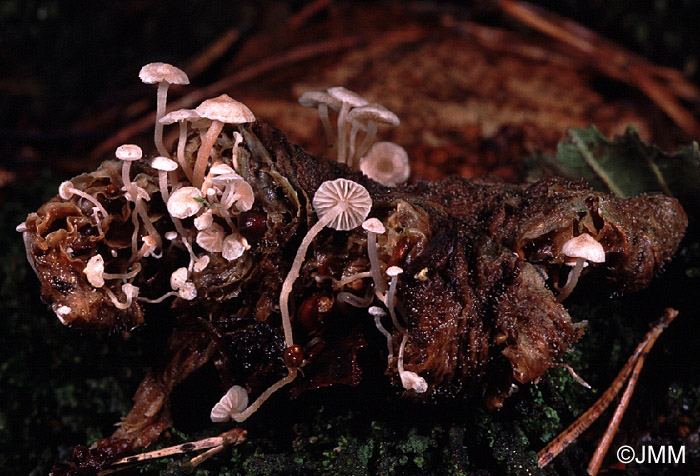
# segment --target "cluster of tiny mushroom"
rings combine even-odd
[[[331,150],[335,150],[337,162],[362,171],[368,177],[387,186],[395,186],[405,182],[410,174],[407,152],[400,146],[391,142],[375,142],[378,124],[396,126],[400,124],[399,118],[392,112],[380,104],[372,103],[358,94],[343,87],[332,87],[324,91],[308,91],[302,94],[299,99],[300,104],[317,109]],[[333,130],[328,111],[335,111],[337,115],[337,131]],[[357,136],[361,131],[365,134],[361,143],[357,146]]]
[[[224,94],[205,101],[195,109],[181,109],[165,114],[169,84],[188,84],[189,80],[183,71],[166,63],[151,63],[142,68],[139,75],[143,82],[158,85],[154,142],[159,155],[149,163],[157,172],[159,190],[175,229],[161,237],[149,217],[146,204],[151,198],[145,188],[131,178],[131,163],[142,159],[142,149],[136,145],[126,144],[117,148],[115,155],[122,163],[121,178],[125,197],[133,206],[131,218],[134,228],[131,241],[130,271],[123,273],[106,273],[104,259],[99,253],[89,259],[84,270],[89,285],[103,290],[116,308],[128,309],[136,299],[154,303],[173,296],[192,301],[198,294],[190,275],[206,268],[210,259],[209,253],[218,253],[229,262],[239,258],[251,247],[236,228],[235,217],[253,207],[254,193],[251,187],[237,171],[240,154],[248,154],[240,147],[242,135],[234,131],[231,162],[227,164],[213,151],[225,124],[242,124],[255,121],[255,117],[246,106]],[[367,233],[367,251],[370,269],[345,278],[336,286],[371,277],[374,293],[359,297],[347,292],[339,292],[336,299],[357,307],[367,308],[378,330],[386,337],[389,366],[394,358],[392,334],[383,326],[382,319],[388,315],[394,328],[402,334],[397,357],[398,375],[404,388],[419,393],[427,392],[428,385],[423,377],[404,369],[403,357],[409,334],[397,317],[396,294],[398,279],[404,270],[394,265],[384,271],[378,256],[377,238],[386,231],[380,219],[368,217],[373,205],[368,190],[356,182],[341,178],[322,183],[313,197],[312,204],[318,219],[303,238],[280,292],[279,303],[286,348],[284,355],[287,375],[267,389],[249,406],[247,390],[235,384],[211,410],[211,419],[217,423],[231,419],[242,422],[255,412],[270,395],[294,380],[303,363],[303,350],[294,342],[289,306],[289,299],[309,246],[326,226],[338,231],[349,231],[361,226]],[[387,186],[395,186],[406,181],[410,172],[406,153],[400,146],[387,142],[374,143],[378,124],[399,125],[399,120],[394,113],[342,87],[334,87],[324,91],[311,91],[303,94],[299,100],[302,105],[317,108],[331,148],[336,150],[337,161],[351,168],[360,168],[365,175]],[[163,238],[186,249],[190,257],[189,265],[175,270],[170,277],[171,291],[155,299],[139,297],[139,289],[131,283],[141,270],[140,260],[149,256],[157,259],[163,256]],[[604,262],[605,253],[601,245],[590,235],[585,233],[566,241],[561,251],[565,264],[573,266],[567,282],[559,291],[560,301],[569,295],[587,262]],[[98,233],[103,236],[108,220],[108,213],[97,198],[73,186],[72,182],[66,180],[59,188],[59,195],[63,200],[82,199],[90,202]],[[162,140],[163,126],[177,123],[180,128],[175,156],[170,155]],[[194,163],[189,162],[184,153],[188,132],[198,130],[201,140]],[[110,288],[104,285],[106,280],[120,280],[124,301],[120,301]],[[62,323],[71,310],[66,306],[59,306],[55,311]],[[337,112],[337,131],[332,130],[328,110]],[[195,230],[186,228],[182,221],[191,218]],[[198,257],[193,244],[207,252]],[[357,146],[357,135],[362,130],[364,140]],[[24,224],[19,224],[18,231],[26,231]],[[378,300],[382,306],[371,305]],[[138,245],[140,233],[143,244]]]
[[[174,295],[190,301],[197,296],[195,285],[189,280],[191,273],[204,270],[210,261],[209,254],[198,256],[194,248],[194,243],[208,253],[219,253],[228,261],[239,259],[250,246],[238,230],[234,222],[236,216],[252,207],[254,200],[253,189],[236,171],[233,166],[226,164],[213,153],[215,144],[225,124],[241,124],[255,121],[255,117],[245,105],[225,95],[206,100],[195,109],[181,109],[165,114],[169,84],[188,84],[189,80],[183,71],[167,63],[150,63],[141,69],[139,77],[146,84],[158,84],[154,142],[159,155],[150,161],[150,166],[157,171],[159,190],[175,229],[161,237],[148,214],[149,193],[130,177],[131,163],[144,157],[139,145],[125,144],[117,148],[115,155],[122,163],[122,181],[125,198],[133,204],[132,221],[134,228],[132,240],[131,272],[122,274],[104,273],[104,259],[99,255],[91,257],[84,271],[90,284],[97,288],[102,288],[115,306],[120,309],[126,309],[137,299],[153,303]],[[162,256],[163,238],[185,248],[190,256],[189,265],[173,272],[170,281],[172,291],[158,298],[150,299],[138,296],[139,289],[130,283],[140,270],[139,260],[149,256],[157,258]],[[107,213],[96,198],[78,190],[68,181],[59,190],[61,198],[68,199],[75,195],[88,200],[94,205],[94,216],[101,234]],[[163,143],[163,126],[178,122],[180,132],[175,157],[171,156]],[[201,141],[194,164],[190,164],[183,153],[189,128],[199,130]],[[121,288],[127,300],[120,302],[111,290],[104,286],[104,279],[120,279],[125,281]],[[236,131],[236,142],[232,148],[232,165],[236,165],[238,156],[241,137]],[[193,217],[194,230],[186,229],[181,220]],[[145,231],[142,245],[138,247],[138,237],[142,225]]]

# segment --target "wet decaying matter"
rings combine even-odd
[[[147,214],[163,241],[157,252],[147,247],[143,225],[136,233],[131,204],[125,196],[120,162],[107,160],[95,171],[72,179],[73,186],[99,200],[108,214],[102,221],[92,202],[75,195],[70,199],[54,198],[28,217],[23,229],[28,256],[40,281],[44,298],[64,324],[83,330],[128,330],[164,316],[174,316],[165,366],[152,369],[136,393],[134,407],[105,445],[126,441],[132,449],[150,444],[172,423],[169,398],[174,387],[209,361],[215,365],[222,383],[210,392],[220,396],[235,384],[244,387],[253,399],[285,374],[285,345],[279,310],[279,294],[301,239],[317,220],[311,198],[323,182],[343,177],[365,186],[373,200],[369,217],[378,218],[387,230],[378,236],[378,257],[383,272],[395,265],[402,269],[396,288],[396,311],[405,335],[386,317],[383,323],[390,330],[394,350],[404,341],[403,367],[426,380],[428,390],[420,393],[402,388],[397,372],[398,356],[376,361],[403,397],[434,401],[467,395],[481,397],[489,407],[499,407],[516,386],[540,378],[586,330],[584,322],[574,322],[558,298],[577,263],[583,285],[630,292],[644,288],[675,252],[688,221],[677,200],[656,193],[628,199],[589,190],[585,184],[553,179],[521,185],[458,178],[389,188],[328,159],[310,156],[269,125],[259,122],[224,131],[214,148],[224,163],[230,163],[236,130],[242,135],[236,170],[253,189],[255,199],[251,208],[233,217],[238,231],[250,247],[238,259],[228,260],[219,252],[207,252],[195,244],[193,253],[167,236],[178,230],[158,189],[158,173],[144,160],[134,162],[131,174],[136,184],[148,194]],[[367,249],[368,233],[361,226],[348,231],[322,230],[310,247],[290,299],[294,340],[303,350],[303,372],[289,387],[292,394],[340,383],[354,386],[363,378],[357,355],[379,340],[367,308],[375,297]],[[605,251],[605,262],[587,262],[562,252],[564,244],[581,235],[590,235]],[[196,297],[171,292],[173,272],[207,256],[207,264],[189,266]],[[98,254],[104,259],[105,286],[97,287],[86,276],[88,261]],[[196,154],[202,135],[191,133],[184,152],[192,159]],[[193,230],[193,216],[179,220],[180,229]],[[147,303],[169,293],[174,294],[156,303]],[[387,355],[387,347],[368,355]],[[358,279],[343,279],[364,272]]]

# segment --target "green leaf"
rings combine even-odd
[[[647,192],[661,192],[679,199],[688,212],[699,216],[700,208],[700,153],[696,142],[681,148],[676,153],[666,153],[654,146],[644,142],[633,128],[628,128],[623,136],[618,137],[611,141],[602,135],[592,124],[587,129],[575,128],[570,129],[568,139],[558,144],[556,157],[545,158],[545,162],[556,174],[573,179],[583,179],[595,189],[614,193],[625,198]]]

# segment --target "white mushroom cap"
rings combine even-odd
[[[360,107],[365,106],[370,103],[363,97],[358,94],[343,87],[339,86],[327,89],[327,91],[330,96],[342,102],[347,104],[352,107]]]
[[[202,214],[198,216],[194,219],[194,225],[197,230],[204,230],[212,226],[213,220],[213,210],[209,209]]]
[[[188,300],[193,300],[197,295],[197,291],[194,283],[187,281],[179,288],[178,292],[178,296],[183,299]]]
[[[151,167],[157,170],[164,171],[172,171],[176,170],[178,166],[177,162],[176,162],[171,159],[167,157],[162,156],[158,156],[153,159],[151,163]]]
[[[127,284],[123,284],[121,288],[124,293],[126,296],[128,301],[138,296],[139,292],[139,288],[136,286],[129,283],[125,283]]]
[[[179,290],[183,286],[187,280],[188,276],[188,268],[184,267],[179,268],[171,274],[170,283],[171,289],[175,290]]]
[[[255,122],[255,117],[248,107],[242,103],[233,99],[225,93],[215,98],[206,100],[199,105],[195,110],[201,117],[226,123],[239,124],[251,122]]]
[[[385,233],[385,228],[383,224],[379,219],[375,218],[370,218],[365,221],[362,224],[363,229],[367,231],[372,233],[381,234]]]
[[[210,168],[209,173],[216,176],[227,175],[231,174],[241,179],[243,179],[235,171],[232,167],[223,163],[217,163]]]
[[[171,64],[159,62],[155,62],[144,65],[139,72],[139,77],[145,84],[152,84],[162,82],[167,82],[171,84],[189,84],[189,80],[185,72]]]
[[[370,306],[368,310],[369,314],[373,316],[374,317],[383,317],[387,315],[387,312],[382,308],[378,306]]]
[[[427,383],[424,378],[420,376],[414,372],[410,371],[404,371],[399,373],[403,388],[407,390],[412,390],[418,393],[422,393],[426,392],[428,387]]]
[[[403,269],[397,266],[391,266],[386,270],[386,274],[392,278],[399,275],[399,274],[403,273]]]
[[[222,244],[222,255],[226,260],[231,261],[238,258],[243,255],[246,250],[250,249],[250,246],[245,238],[237,232],[235,232],[225,237]]]
[[[400,125],[400,119],[392,112],[383,106],[373,103],[365,106],[357,107],[348,113],[348,120],[352,122],[355,121],[360,122],[371,121],[388,124],[395,126]]]
[[[63,200],[67,200],[71,198],[73,194],[72,188],[73,190],[74,188],[73,183],[69,180],[61,183],[58,189],[59,195],[59,197],[63,199]]]
[[[298,102],[302,105],[308,107],[317,107],[321,104],[325,104],[332,109],[337,110],[341,107],[341,101],[337,98],[332,96],[324,91],[306,91],[299,97]]]
[[[235,204],[236,209],[241,212],[247,211],[252,208],[255,198],[253,190],[249,183],[241,179],[231,183],[228,187],[233,187],[233,193],[227,198],[227,202],[222,204],[225,208],[229,208]]]
[[[214,253],[222,252],[223,242],[225,235],[224,229],[219,225],[213,222],[209,228],[199,232],[196,238],[196,242],[200,247],[209,252]]]
[[[233,414],[242,412],[248,405],[248,395],[246,391],[243,387],[234,384],[227,392],[216,405],[212,408],[210,417],[213,422],[224,422],[230,420]]]
[[[204,255],[196,259],[193,266],[193,271],[198,273],[199,272],[203,271],[208,265],[210,261],[210,259],[209,255]],[[182,292],[182,287],[181,290]]]
[[[175,240],[178,236],[178,233],[175,231],[169,231],[165,233],[164,236],[167,240],[171,241]]]
[[[406,181],[410,174],[410,169],[407,152],[400,146],[391,142],[378,142],[373,145],[365,156],[360,161],[360,170],[368,177],[386,186],[395,186]]]
[[[570,258],[581,258],[588,261],[596,263],[601,263],[605,261],[605,251],[602,245],[590,235],[585,233],[566,241],[562,247],[561,253]]]
[[[103,276],[104,272],[104,258],[99,254],[97,254],[88,260],[87,264],[83,271],[85,274],[89,283],[96,288],[101,288],[106,283]]]
[[[142,149],[138,145],[132,144],[123,144],[117,148],[115,152],[115,156],[120,160],[125,161],[134,161],[138,160],[142,158]]]
[[[201,118],[197,112],[193,109],[180,109],[171,112],[165,115],[161,118],[159,120],[160,123],[166,125],[172,124],[176,122],[191,121],[197,120]]]
[[[202,206],[202,196],[200,190],[195,187],[181,187],[173,192],[169,198],[167,204],[168,211],[173,218],[183,219],[192,216],[198,212]]]
[[[340,212],[327,226],[340,231],[350,230],[358,226],[365,220],[371,209],[372,201],[368,191],[362,185],[347,179],[340,178],[335,180],[323,182],[319,187],[313,198],[312,204],[319,218],[340,206]]]

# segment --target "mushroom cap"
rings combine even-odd
[[[209,209],[202,214],[198,216],[194,219],[194,225],[197,230],[204,230],[212,226],[213,222],[213,210]]]
[[[392,112],[380,104],[372,103],[365,106],[357,107],[352,110],[348,113],[348,120],[352,122],[358,121],[356,122],[373,121],[388,124],[395,126],[400,125],[400,119]]]
[[[373,145],[365,156],[360,161],[360,170],[368,177],[386,186],[395,186],[406,181],[410,175],[410,167],[407,153],[402,147],[392,142],[378,142]]]
[[[361,185],[348,179],[340,178],[335,180],[322,182],[312,200],[313,207],[320,219],[327,213],[338,212],[336,217],[327,225],[339,231],[347,231],[359,226],[367,218],[372,206],[372,201],[368,191]]]
[[[123,144],[117,148],[115,152],[115,156],[120,160],[125,161],[135,161],[141,159],[143,155],[142,150],[138,145],[132,144]]]
[[[71,181],[69,180],[68,180],[61,183],[58,189],[59,195],[59,197],[63,199],[63,200],[67,200],[71,198],[73,194],[72,190],[74,187]]]
[[[158,156],[153,159],[151,163],[151,167],[157,170],[162,171],[172,171],[176,170],[178,166],[177,162],[176,162],[171,159],[167,157],[162,156]]]
[[[387,315],[387,313],[385,310],[378,306],[370,306],[368,310],[369,314],[373,316],[374,317],[383,317]]]
[[[328,94],[332,97],[335,98],[343,103],[347,103],[352,107],[360,107],[365,106],[370,103],[363,97],[358,94],[343,87],[338,86],[336,87],[332,87],[327,90]]]
[[[193,300],[197,296],[197,292],[196,287],[193,282],[187,281],[179,288],[178,292],[178,296],[183,299],[188,300]]]
[[[237,176],[242,179],[235,171],[233,168],[226,164],[222,163],[217,163],[212,166],[209,170],[209,174],[218,176],[228,174],[233,174]]]
[[[224,228],[213,222],[210,227],[199,232],[196,238],[196,242],[200,247],[209,252],[214,253],[222,252],[223,242],[225,235]]]
[[[222,244],[222,256],[228,261],[240,258],[246,250],[250,249],[250,246],[245,238],[237,232],[233,232],[233,233],[225,237]]]
[[[391,277],[395,277],[402,273],[403,273],[403,269],[401,267],[395,266],[391,266],[386,270],[386,274]]]
[[[185,72],[171,64],[159,62],[155,62],[144,65],[139,72],[139,77],[145,84],[151,84],[163,82],[167,82],[171,84],[189,84],[189,80]]]
[[[602,245],[586,232],[565,242],[560,253],[570,258],[581,258],[594,263],[601,263],[605,261],[605,251]]]
[[[412,371],[405,371],[400,373],[400,378],[404,389],[408,390],[412,390],[418,393],[422,393],[426,392],[428,387],[427,383],[424,378]]]
[[[193,121],[201,118],[197,112],[193,109],[181,109],[172,111],[160,118],[158,122],[162,124],[167,125],[177,122],[189,121]]]
[[[202,197],[200,190],[195,187],[182,187],[175,190],[168,199],[167,206],[168,211],[172,217],[180,219],[187,218],[195,214],[201,209],[202,205],[201,201]]]
[[[212,408],[210,417],[213,422],[224,422],[229,420],[233,414],[242,412],[248,405],[248,395],[246,391],[243,387],[234,384],[227,392],[216,405]]]
[[[336,110],[340,109],[342,102],[324,91],[306,91],[299,97],[298,102],[302,105],[308,107],[317,107],[321,104],[325,104],[332,109]]]
[[[83,271],[85,274],[89,283],[96,288],[101,288],[105,283],[103,275],[104,271],[104,259],[99,253],[89,259]]]
[[[237,210],[241,212],[249,211],[252,207],[255,199],[254,192],[250,184],[242,179],[234,181],[226,186],[234,188],[234,192],[230,199],[232,203],[223,203],[223,207],[229,208],[235,204]]]
[[[365,221],[362,224],[363,229],[369,232],[380,234],[385,233],[385,228],[383,224],[379,219],[375,218],[370,218]]]
[[[170,279],[170,283],[171,289],[175,290],[179,290],[183,286],[187,280],[188,276],[188,271],[187,267],[181,267],[174,271],[171,275]]]
[[[226,123],[237,124],[252,122],[256,120],[249,108],[242,103],[233,99],[225,93],[217,97],[206,100],[199,105],[195,110],[201,117]]]

